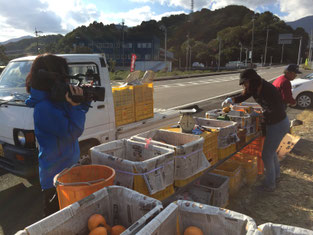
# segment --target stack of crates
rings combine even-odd
[[[143,83],[145,84],[138,85],[134,85],[133,87],[134,93],[135,113],[135,121],[138,121],[146,119],[151,118],[154,116],[153,107],[154,106],[153,101],[153,83]]]
[[[120,126],[126,124],[135,122],[135,117],[134,90],[133,86],[126,86],[124,87],[112,87],[112,91],[114,103],[115,114],[115,118],[116,126]]]
[[[132,140],[145,143],[148,145],[160,146],[166,148],[175,150],[175,174],[174,178],[175,180],[174,185],[177,187],[182,187],[200,176],[210,165],[203,152],[203,148],[204,140],[201,136],[183,133],[178,133],[165,130],[153,130],[155,131],[150,131],[131,137]]]
[[[235,161],[241,164],[242,168],[242,172],[243,178],[244,183],[250,185],[254,184],[256,182],[258,173],[257,164],[257,157],[255,156],[244,153],[237,152],[231,159],[231,160]]]
[[[235,122],[229,121],[217,120],[213,119],[201,118],[197,117],[196,119],[195,117],[196,124],[205,129],[212,130],[214,130],[218,132],[218,159],[220,160],[225,158],[236,151],[236,142],[238,138],[237,133],[237,125]]]
[[[210,131],[203,130],[203,132],[199,135],[204,138],[203,151],[204,154],[211,165],[213,165],[217,163],[218,161],[218,131],[214,130],[210,130]],[[180,133],[182,132],[181,128],[177,127],[165,127],[167,128],[162,128],[162,129],[175,132]]]
[[[256,138],[239,152],[244,153],[257,157],[257,162],[258,174],[261,175],[264,173],[264,166],[262,158],[262,154],[264,141],[264,137],[261,136]]]
[[[140,193],[150,196],[159,200],[163,200],[174,193],[174,150],[154,145],[147,146],[145,143],[138,142],[126,139],[122,139],[99,145],[90,149],[91,160],[92,164],[98,164],[112,167],[116,171],[115,184],[120,185],[134,190]]]
[[[243,184],[242,175],[242,168],[240,163],[233,161],[227,160],[229,161],[227,161],[223,163],[213,170],[213,173],[221,175],[228,176],[229,178],[229,193],[231,196],[235,195]]]

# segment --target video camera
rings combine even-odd
[[[105,93],[105,88],[103,87],[92,85],[86,85],[82,84],[83,78],[81,77],[85,77],[91,80],[96,84],[100,79],[98,74],[94,74],[92,70],[87,70],[86,74],[77,74],[73,76],[69,75],[63,75],[56,73],[48,72],[44,70],[39,70],[38,77],[44,76],[48,80],[47,84],[50,84],[51,99],[54,101],[66,101],[65,95],[68,91],[69,96],[73,102],[78,103],[96,101],[104,101]],[[77,80],[78,84],[73,85],[82,88],[83,92],[83,96],[77,95],[73,95],[70,90],[69,83],[65,81],[68,81],[72,79]]]

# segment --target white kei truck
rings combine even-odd
[[[33,109],[25,105],[25,101],[29,95],[26,91],[25,83],[27,75],[36,56],[28,56],[11,60],[0,76],[0,167],[16,175],[26,178],[32,178],[36,176],[38,171],[38,146],[34,134]],[[81,155],[86,155],[91,147],[103,143],[123,138],[128,138],[139,133],[173,124],[178,121],[179,113],[177,110],[165,110],[154,113],[154,117],[116,127],[114,103],[111,84],[106,59],[104,54],[61,54],[59,55],[67,60],[70,70],[70,75],[78,74],[83,74],[91,70],[98,75],[99,80],[94,84],[105,88],[105,97],[104,101],[93,101],[86,117],[85,129],[82,135],[79,139]],[[86,80],[82,82],[88,83]]]

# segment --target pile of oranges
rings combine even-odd
[[[124,226],[120,225],[116,225],[112,227],[106,223],[106,221],[104,217],[100,214],[95,214],[91,216],[90,216],[88,220],[88,228],[90,232],[89,235],[119,235],[125,231],[126,229]]]

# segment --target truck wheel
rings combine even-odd
[[[91,160],[89,154],[89,149],[93,147],[94,146],[98,145],[101,143],[97,140],[89,140],[87,141],[83,141],[79,143],[80,149],[80,158],[79,163],[83,165],[86,165],[91,164]]]
[[[296,100],[297,101],[297,105],[299,108],[303,108],[303,109],[311,107],[313,103],[312,96],[312,94],[307,92],[306,92],[299,94]]]

